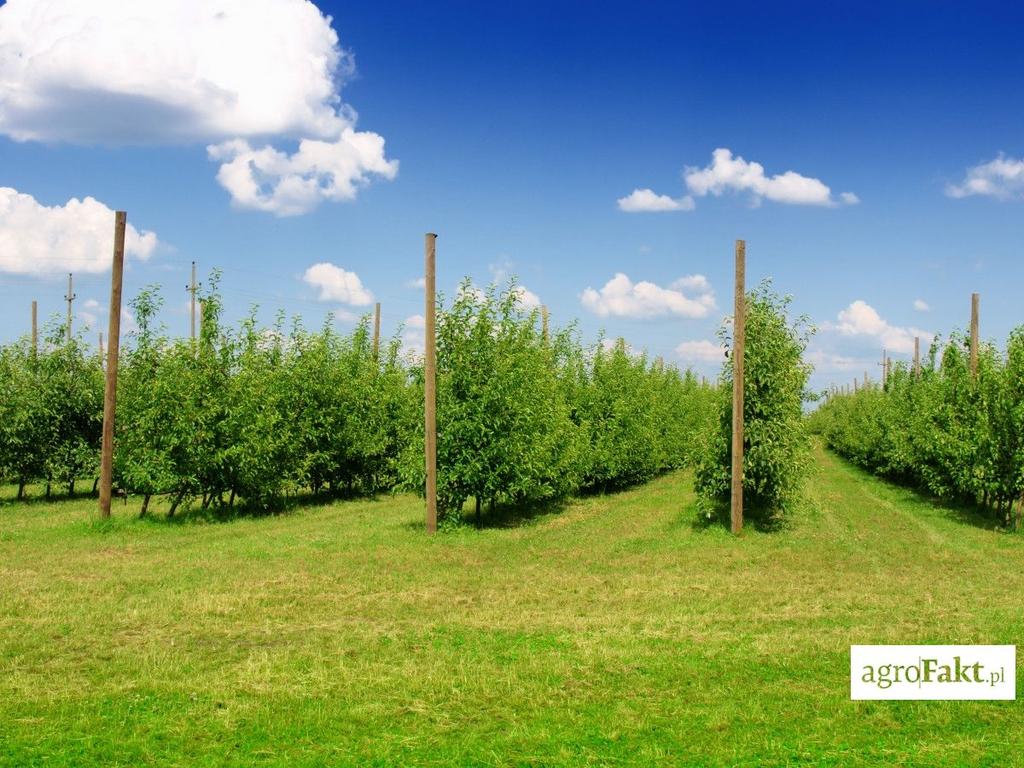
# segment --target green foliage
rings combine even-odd
[[[1004,355],[988,343],[980,345],[977,377],[972,377],[969,368],[969,340],[961,333],[952,333],[940,354],[937,340],[918,378],[903,364],[894,365],[883,389],[871,386],[851,395],[832,397],[809,418],[812,428],[821,433],[831,448],[870,471],[919,486],[940,497],[966,500],[991,507],[1005,522],[1013,522],[1012,504],[1024,494],[1024,328],[1017,328],[1011,335]]]
[[[753,513],[773,517],[783,515],[794,501],[809,462],[808,444],[801,412],[811,367],[801,359],[812,331],[805,318],[790,319],[788,312],[790,299],[777,296],[767,281],[746,296],[744,372],[744,447],[743,480],[744,507]],[[732,405],[733,360],[731,356],[724,362],[722,379],[725,384],[719,390],[717,428],[712,430],[696,474],[696,484],[703,501],[712,504],[727,501],[731,487]],[[723,327],[718,334],[725,345],[731,349],[730,326]]]

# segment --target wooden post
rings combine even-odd
[[[979,311],[980,293],[972,293],[971,298],[971,315],[970,338],[970,369],[972,377],[977,376],[978,360],[979,334]]]
[[[197,289],[196,272],[196,262],[192,260],[191,267],[191,281],[189,286],[186,286],[186,291],[190,293],[190,338],[195,341],[196,335],[196,293]]]
[[[104,351],[103,338],[103,333],[99,331],[99,356],[102,363],[103,356]]]
[[[545,344],[547,344],[549,340],[549,314],[547,306],[541,306],[542,328],[542,339]]]
[[[733,534],[740,534],[743,524],[743,506],[744,374],[745,326],[745,241],[737,240],[735,244],[735,301],[733,352],[733,391],[731,477],[731,530]]]
[[[920,337],[915,337],[914,350],[914,375],[916,379],[920,379]]]
[[[864,378],[863,380],[864,384],[864,388],[868,388],[869,384],[869,376],[867,371],[865,371],[864,374]]]
[[[72,287],[73,281],[73,277],[71,273],[68,274],[68,290],[65,299],[67,303],[66,337],[69,344],[72,339],[72,303],[76,297],[73,293]]]
[[[424,371],[425,419],[426,509],[426,530],[428,534],[435,534],[437,525],[436,406],[436,301],[435,297],[436,285],[436,234],[426,233],[425,238],[425,363]]]
[[[381,315],[381,302],[376,302],[375,307],[374,332],[373,341],[373,356],[375,361],[379,360],[380,335]]]
[[[115,215],[115,234],[110,305],[109,316],[107,362],[105,381],[100,483],[99,494],[99,509],[102,518],[109,518],[112,492],[112,468],[118,361],[124,252],[126,220],[127,213],[119,210]]]
[[[854,377],[853,384],[853,392],[856,394],[858,391],[858,380]]]
[[[34,357],[38,355],[38,338],[37,315],[37,301],[33,299],[31,309],[31,315],[32,327],[31,334],[32,352]]]

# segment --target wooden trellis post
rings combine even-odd
[[[915,379],[919,379],[921,374],[920,361],[920,337],[915,337],[914,350],[914,373]]]
[[[66,335],[67,342],[70,343],[72,339],[72,316],[73,318],[72,308],[73,302],[76,297],[73,291],[73,275],[69,272],[68,279],[68,290],[64,300],[67,302]]]
[[[113,443],[116,407],[116,396],[122,289],[122,284],[126,220],[126,212],[118,211],[115,215],[115,232],[108,334],[107,364],[105,382],[99,498],[99,508],[102,518],[109,518],[112,492],[112,471]]]
[[[973,378],[977,375],[979,347],[979,313],[980,293],[972,293],[971,300],[970,350],[970,371]]]
[[[373,356],[375,361],[379,360],[380,336],[381,312],[381,303],[377,302],[375,305],[374,332],[373,341]]]
[[[424,366],[425,426],[426,514],[425,525],[428,534],[435,534],[437,525],[436,400],[436,234],[426,233],[425,238],[425,352]]]
[[[38,337],[37,314],[37,301],[33,299],[31,307],[31,335],[32,351],[34,357],[38,355]]]
[[[733,364],[733,396],[731,470],[731,530],[733,534],[739,534],[743,526],[743,505],[744,373],[745,327],[745,241],[737,240],[735,244],[735,264]]]

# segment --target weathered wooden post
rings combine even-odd
[[[972,293],[971,298],[970,351],[970,370],[972,377],[976,377],[978,365],[979,343],[979,313],[980,293]]]
[[[546,306],[541,306],[542,330],[542,339],[545,344],[547,344],[549,340],[549,312]]]
[[[743,522],[744,394],[745,307],[745,241],[737,240],[735,244],[735,264],[733,364],[733,393],[731,475],[731,532],[738,535],[742,530]]]
[[[373,356],[375,361],[379,361],[380,335],[381,313],[381,303],[377,302],[375,305],[374,330],[373,343]]]
[[[107,364],[105,382],[99,498],[99,509],[102,518],[109,518],[112,492],[112,466],[115,417],[121,307],[126,218],[126,212],[118,211],[115,215],[115,235],[113,256],[111,294],[109,314]]]
[[[33,299],[31,307],[31,323],[32,321],[31,333],[32,353],[35,358],[38,354],[38,337],[37,314],[37,301]]]
[[[186,291],[190,293],[190,338],[195,341],[196,335],[196,293],[198,288],[196,278],[196,261],[191,261],[191,280],[190,285],[186,287]]]
[[[920,337],[915,337],[914,350],[914,373],[915,379],[919,379],[921,370],[920,367]]]
[[[426,518],[425,522],[427,534],[436,533],[437,523],[436,401],[436,234],[428,232],[425,236],[425,338],[424,383],[425,405]]]

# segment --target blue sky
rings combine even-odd
[[[312,118],[294,105],[292,87],[308,102],[318,83],[294,68],[331,45],[315,18],[290,0],[194,3],[198,15],[219,7],[240,36],[217,39],[220,28],[175,18],[198,42],[140,2],[129,20],[112,0],[89,3],[89,15],[47,43],[32,31],[26,0],[0,3],[0,187],[18,191],[21,215],[0,214],[0,342],[27,332],[31,299],[38,299],[42,316],[63,312],[67,267],[102,259],[104,240],[93,233],[99,254],[70,252],[56,239],[23,247],[18,227],[71,227],[48,208],[89,197],[110,208],[127,208],[131,224],[159,239],[145,261],[129,260],[126,295],[151,282],[164,284],[168,330],[186,333],[185,291],[190,262],[221,267],[229,318],[240,318],[257,301],[268,323],[279,307],[317,326],[329,310],[358,316],[370,294],[382,303],[386,330],[422,311],[422,295],[410,282],[421,275],[423,232],[438,231],[439,285],[450,292],[464,274],[480,283],[514,272],[560,323],[577,318],[585,340],[602,330],[708,374],[718,369],[713,331],[730,310],[733,240],[746,238],[750,282],[767,276],[821,327],[812,347],[818,387],[872,373],[886,343],[906,359],[908,340],[921,331],[946,332],[967,323],[971,290],[982,293],[982,335],[1000,342],[1022,321],[1024,210],[1023,8],[1012,4],[895,3],[879,5],[802,3],[637,4],[597,3],[318,4],[355,64],[341,57],[340,108],[327,97]],[[219,183],[219,169],[245,166],[264,146],[280,153],[265,169],[270,179],[305,138],[333,143],[344,125],[381,136],[385,145],[359,149],[364,182],[314,200],[244,199],[244,179]],[[206,57],[210,46],[228,51],[266,82],[266,103],[238,116],[181,74],[189,54]],[[75,275],[80,323],[103,327],[110,272]],[[168,55],[137,59],[84,52],[115,49],[126,28]],[[682,210],[624,212],[616,201],[645,188]],[[303,280],[309,266],[334,264],[339,281],[323,288]],[[712,152],[721,147],[757,167],[712,167]],[[30,0],[65,15],[71,0]],[[706,169],[705,186],[684,180],[685,169]],[[630,278],[627,287],[601,291],[619,272]],[[799,187],[786,171],[828,187]],[[226,147],[212,160],[207,146]]]

